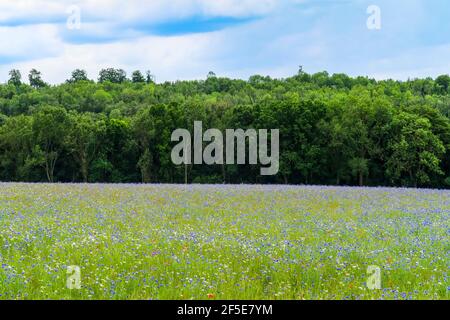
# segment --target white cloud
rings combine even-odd
[[[0,22],[4,22],[13,21],[19,19],[32,21],[38,19],[57,16],[62,18],[67,17],[66,9],[75,4],[81,9],[82,15],[90,19],[105,19],[109,21],[121,22],[128,21],[135,21],[157,22],[169,19],[185,18],[193,15],[216,16],[241,17],[260,15],[269,13],[282,3],[290,2],[290,0],[172,0],[153,0],[149,1],[135,0],[42,0],[2,0],[0,3]]]
[[[367,75],[382,78],[390,77],[404,79],[409,77],[433,75],[448,72],[450,65],[445,59],[450,53],[447,44],[424,44],[420,49],[420,36],[425,42],[434,37],[421,35],[423,24],[412,28],[403,23],[410,18],[424,23],[428,14],[421,12],[417,18],[414,14],[421,6],[421,0],[414,0],[415,6],[401,7],[387,7],[387,2],[383,2],[383,29],[378,33],[369,32],[366,28],[366,12],[364,6],[351,6],[334,2],[335,6],[325,7],[307,0],[153,0],[149,1],[127,0],[0,0],[0,81],[6,81],[9,68],[19,68],[25,75],[32,67],[42,71],[44,79],[52,83],[59,83],[68,78],[74,68],[85,68],[91,78],[95,79],[100,69],[106,67],[122,67],[129,73],[136,69],[144,70],[149,69],[156,75],[158,81],[203,78],[211,70],[220,75],[245,78],[257,73],[280,77],[292,75],[301,64],[307,72],[326,70],[330,72],[343,72],[354,75]],[[218,31],[167,37],[147,35],[139,26],[163,21],[176,23],[179,19],[198,16],[211,17],[223,16],[238,17],[264,16],[251,22],[228,27]],[[65,28],[66,8],[77,3],[82,11],[82,30],[71,31]],[[53,24],[35,23],[49,18],[59,22]],[[310,5],[301,8],[291,5],[309,1]],[[407,12],[407,17],[397,18],[397,12]],[[108,39],[109,43],[100,42]]]
[[[197,78],[203,78],[206,74],[208,65],[213,65],[212,57],[214,49],[219,45],[214,38],[214,33],[172,37],[145,37],[118,43],[114,43],[79,45],[59,44],[64,50],[59,56],[23,62],[14,65],[25,75],[32,68],[36,68],[42,72],[44,80],[53,83],[58,83],[69,77],[72,70],[82,68],[87,70],[90,78],[96,79],[100,68],[113,67],[123,68],[130,73],[134,70],[139,69],[143,70],[150,69],[160,81],[167,80]],[[0,66],[1,79],[5,79],[8,71],[8,66]]]
[[[199,3],[201,8],[205,15],[217,15],[238,16],[236,17],[251,15],[261,15],[266,14],[274,10],[277,6],[277,0],[226,0],[218,1],[198,0],[197,2]]]
[[[43,18],[57,16],[65,14],[69,2],[65,3],[64,0],[60,1],[50,0],[2,0],[0,3],[0,22],[10,22],[19,19],[23,21],[24,19],[29,20],[39,20]]]
[[[0,27],[0,37],[2,44],[0,47],[0,59],[2,58],[9,57],[18,59],[27,58],[33,58],[45,56],[53,56],[57,54],[61,51],[60,45],[61,43],[58,39],[58,32],[56,26],[43,24],[41,25],[29,25],[14,27]]]
[[[400,54],[396,54],[382,59],[375,59],[368,64],[368,68],[373,77],[377,79],[390,79],[388,78],[404,80],[416,78],[436,77],[442,74],[447,74],[450,69],[450,62],[444,58],[450,56],[450,44],[445,45],[440,45],[429,47],[416,48],[404,51]]]

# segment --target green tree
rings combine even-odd
[[[30,86],[31,86],[36,89],[44,87],[48,85],[43,81],[41,76],[41,72],[36,70],[37,69],[32,69],[30,72],[28,77],[29,79]]]
[[[444,146],[437,136],[432,133],[430,121],[417,115],[411,114],[405,112],[401,112],[394,118],[393,125],[395,129],[395,136],[390,145],[391,154],[387,161],[387,173],[394,183],[401,181],[405,184],[412,185],[416,187],[420,185],[427,185],[430,181],[430,176],[434,174],[442,175],[443,173],[440,167],[440,163],[445,150]]]
[[[442,75],[438,77],[437,77],[435,81],[436,83],[437,89],[439,93],[444,94],[448,93],[448,92],[450,85],[450,76],[448,75]]]
[[[39,72],[33,70],[30,85],[20,83],[20,72],[13,71],[7,84],[0,84],[0,179],[7,181],[26,181],[155,182],[263,183],[375,185],[450,187],[450,76],[402,81],[373,79],[321,72],[311,75],[301,70],[292,77],[277,80],[267,76],[254,75],[246,81],[219,77],[212,73],[204,80],[156,83],[149,72],[145,74],[135,73],[132,79],[136,84],[127,81],[125,71],[113,68],[101,70],[100,82],[88,81],[84,70],[75,70],[71,78],[63,84],[48,86],[44,83]],[[173,165],[170,156],[173,145],[170,140],[172,131],[179,127],[192,130],[194,121],[202,121],[204,128],[217,128],[222,131],[229,128],[256,129],[280,129],[280,169],[278,175],[269,177],[259,175],[259,166],[249,165]]]
[[[46,176],[49,182],[55,182],[55,169],[58,158],[62,153],[65,147],[65,143],[70,127],[69,118],[65,109],[58,107],[47,106],[39,109],[33,114],[33,131],[37,147],[36,154],[40,154],[42,157]]]
[[[154,75],[152,74],[150,70],[147,70],[146,73],[146,82],[147,84],[154,83],[155,79]]]
[[[146,81],[146,80],[142,74],[139,70],[137,70],[132,73],[132,82],[135,83],[145,83]]]
[[[113,83],[122,83],[126,81],[126,72],[122,69],[106,68],[108,69],[102,69],[99,74],[99,82],[102,83],[107,81]]]
[[[77,69],[73,71],[71,75],[71,78],[66,81],[69,83],[75,83],[81,81],[88,81],[87,73],[85,70],[79,69]]]
[[[24,115],[21,115],[7,118],[0,128],[0,167],[2,171],[1,176],[1,180],[12,181],[28,181],[33,178],[33,164],[36,159],[32,159],[32,155],[30,151],[33,147],[34,143],[32,128],[32,117]]]
[[[85,183],[89,181],[89,169],[92,162],[97,156],[106,133],[106,121],[104,116],[87,113],[81,114],[73,113],[70,114],[71,120],[71,129],[67,136],[66,145],[79,167],[82,179]]]
[[[18,87],[22,84],[21,79],[22,77],[20,71],[16,69],[12,69],[9,73],[10,79],[9,77],[8,83],[13,85],[17,87]]]
[[[151,113],[150,109],[143,109],[136,115],[134,119],[133,124],[134,135],[138,144],[141,154],[138,162],[138,166],[141,172],[142,182],[147,183],[151,182],[152,174],[153,157],[152,154],[151,147],[153,147],[155,136],[155,121]]]

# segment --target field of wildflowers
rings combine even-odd
[[[0,184],[0,299],[449,299],[450,227],[450,191],[404,189],[265,186],[235,186],[105,185]],[[370,290],[366,285],[369,264],[381,268],[381,289]],[[67,289],[67,266],[80,266],[81,289]]]

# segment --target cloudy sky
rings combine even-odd
[[[371,77],[403,79],[450,73],[450,0],[212,0],[0,0],[0,81],[7,81],[9,69],[18,68],[24,76],[32,67],[41,70],[44,80],[57,84],[68,78],[74,68],[85,68],[91,78],[96,78],[99,70],[105,67],[121,67],[129,73],[136,69],[145,70],[150,69],[158,81],[185,79],[203,79],[210,70],[219,75],[245,79],[254,74],[283,77],[295,74],[300,64],[309,73],[326,70],[331,73],[344,72],[353,75],[367,75]],[[381,15],[381,29],[369,29],[366,23],[370,16],[367,10],[370,5],[379,6]]]

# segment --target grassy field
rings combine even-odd
[[[450,191],[440,191],[374,188],[292,187],[278,186],[192,186],[0,184],[0,299],[393,299],[449,299],[450,235]],[[381,290],[369,290],[366,285],[369,264],[381,268]],[[68,265],[80,266],[81,289],[69,290],[66,286]]]

